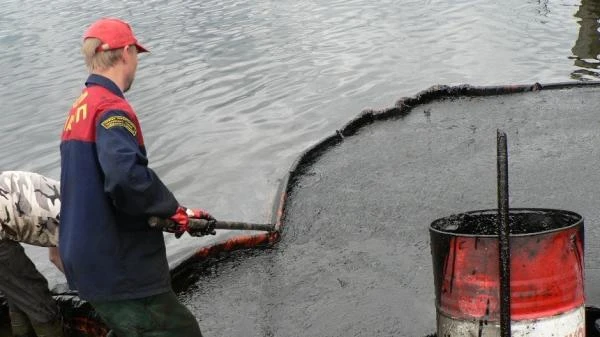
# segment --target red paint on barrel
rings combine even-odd
[[[579,225],[567,224],[564,229],[521,235],[511,235],[510,241],[511,247],[511,320],[523,320],[554,316],[584,306],[583,224],[581,220]],[[449,245],[445,245],[445,259],[438,265],[437,294],[438,310],[457,319],[483,319],[487,321],[499,321],[499,294],[500,280],[499,271],[498,238],[491,235],[482,236],[454,234],[449,236]]]
[[[579,307],[584,303],[583,280],[583,250],[577,229],[573,228],[565,231],[551,233],[537,238],[527,237],[511,238],[511,317],[516,320],[536,318],[555,315]],[[451,248],[444,270],[440,309],[456,318],[486,317],[490,320],[499,320],[499,285],[498,242],[495,238],[456,237],[451,240]]]

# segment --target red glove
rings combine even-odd
[[[216,220],[213,216],[203,209],[187,209],[187,214],[188,214],[190,218],[198,219],[211,220]]]
[[[176,238],[180,238],[184,233],[189,231],[189,220],[190,218],[210,220],[215,220],[215,218],[206,211],[202,209],[189,209],[183,206],[179,206],[176,211],[174,215],[169,218],[177,224],[174,228],[167,228],[166,231],[174,233]]]
[[[201,219],[209,221],[208,227],[203,230],[197,231],[199,230],[189,229],[188,227],[188,232],[191,236],[195,236],[214,235],[216,234],[214,227],[216,220],[214,217],[205,210],[201,209],[188,209],[187,212],[193,212],[193,216],[190,216],[190,218],[195,219]]]

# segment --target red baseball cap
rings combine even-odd
[[[102,43],[95,52],[105,51],[122,48],[128,45],[135,45],[139,53],[144,52],[148,52],[148,50],[139,44],[129,24],[121,20],[113,18],[103,18],[93,23],[87,30],[84,35],[84,40],[88,38],[98,38]]]

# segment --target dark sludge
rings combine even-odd
[[[188,264],[225,251],[268,244],[273,248],[228,260],[219,261],[213,272],[197,273],[188,289],[181,293],[189,303],[201,302],[207,304],[194,306],[193,313],[202,319],[201,328],[211,335],[280,337],[347,336],[399,336],[418,337],[433,336],[436,331],[436,314],[432,261],[428,227],[435,220],[467,210],[493,208],[497,206],[495,145],[497,128],[502,128],[508,134],[511,207],[541,207],[572,210],[583,215],[589,225],[600,222],[600,212],[596,198],[600,177],[595,168],[600,166],[600,156],[595,155],[600,147],[599,82],[520,85],[491,87],[455,86],[435,86],[412,97],[400,99],[393,107],[379,110],[368,109],[299,156],[283,179],[273,207],[273,221],[279,225],[280,235],[233,241],[220,247],[206,247]],[[586,306],[588,336],[600,336],[593,327],[600,314],[594,305],[600,304],[600,244],[600,232],[586,226]],[[88,306],[74,295],[70,298],[58,298],[73,337],[101,337],[103,326]],[[529,223],[537,223],[537,230],[549,230],[570,221],[551,216],[533,221],[522,216],[513,219],[515,229],[533,230]],[[492,215],[483,225],[476,222],[466,231],[491,230],[484,224],[494,221]],[[0,323],[7,311],[0,304]]]
[[[279,279],[285,284],[293,284],[293,292],[277,294],[275,302],[294,303],[267,314],[280,318],[291,317],[310,326],[289,324],[272,329],[273,336],[432,336],[436,331],[436,309],[433,270],[428,227],[434,220],[469,210],[485,210],[497,207],[496,135],[498,129],[506,130],[509,150],[510,207],[548,208],[533,212],[511,214],[511,230],[514,235],[551,231],[575,224],[576,218],[549,210],[556,209],[572,210],[584,216],[590,224],[600,220],[600,210],[594,197],[600,184],[600,176],[592,172],[600,163],[600,156],[589,156],[600,144],[596,126],[600,121],[595,105],[600,102],[600,83],[571,83],[537,84],[503,87],[435,86],[412,97],[400,99],[393,107],[379,110],[367,109],[334,133],[306,151],[292,166],[285,190],[286,197],[281,207],[284,231],[280,242],[278,263],[298,266],[285,268],[286,276]],[[594,285],[600,282],[599,233],[589,226],[586,230],[586,304],[590,309],[600,302],[600,288]],[[494,211],[479,216],[462,215],[440,224],[442,229],[477,235],[496,235]],[[591,332],[595,325],[587,324]]]
[[[510,234],[516,235],[523,234],[531,234],[560,229],[572,226],[582,220],[580,216],[574,213],[562,211],[545,209],[511,209],[509,213],[509,226]],[[498,235],[498,228],[499,219],[497,210],[485,210],[483,211],[475,211],[456,214],[435,221],[431,224],[431,228],[441,231],[455,234],[472,235]]]

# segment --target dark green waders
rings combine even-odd
[[[111,330],[110,337],[202,337],[198,323],[193,315],[177,298],[174,292],[170,291],[166,293],[139,299],[101,302],[90,302],[96,311],[103,319]]]
[[[49,290],[47,281],[44,276],[40,274],[33,263],[25,253],[23,247],[17,242],[6,239],[0,239],[0,291],[6,296],[9,306],[12,334],[16,337],[27,337],[31,336],[46,337],[63,337],[62,324],[58,307]]]

